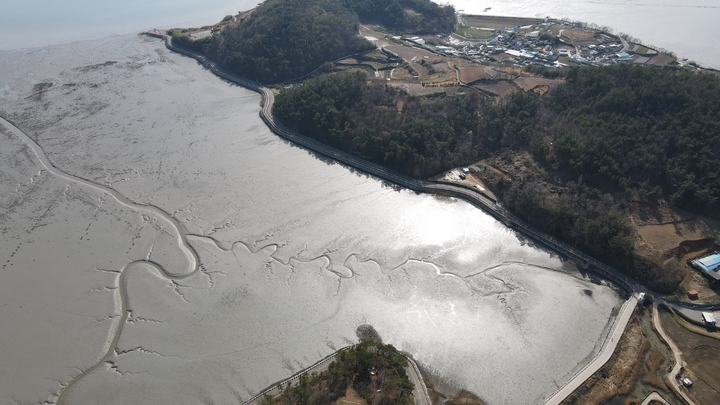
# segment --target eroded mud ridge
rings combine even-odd
[[[0,294],[1,341],[5,364],[18,372],[0,374],[0,402],[42,402],[85,403],[236,403],[356,340],[355,328],[371,323],[387,342],[410,354],[444,386],[469,389],[491,403],[537,403],[555,390],[556,384],[573,375],[598,349],[621,302],[612,289],[583,280],[575,270],[547,252],[524,244],[509,230],[467,203],[398,189],[297,148],[275,137],[258,117],[260,97],[214,77],[192,60],[170,53],[156,40],[137,37],[117,37],[103,42],[10,52],[0,75],[0,112],[33,140],[4,130],[2,138],[2,226]]]

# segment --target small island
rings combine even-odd
[[[313,368],[298,375],[296,382],[290,381],[280,384],[278,396],[267,393],[262,394],[253,402],[264,405],[325,404],[360,403],[376,405],[390,404],[409,405],[416,403],[413,396],[414,385],[407,376],[408,359],[392,346],[371,340],[363,340],[358,344],[336,352],[326,366],[318,366],[319,372]]]

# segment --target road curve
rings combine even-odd
[[[670,402],[669,402],[662,397],[657,391],[653,391],[646,397],[640,405],[646,405],[650,404],[651,401],[658,401],[662,403],[664,405],[670,405]]]
[[[203,55],[174,46],[171,37],[160,31],[148,31],[147,35],[163,39],[167,48],[178,53],[195,59],[218,76],[262,95],[260,117],[276,135],[315,152],[384,180],[415,191],[445,195],[463,199],[473,204],[520,234],[577,263],[580,267],[596,274],[612,283],[628,296],[640,292],[651,294],[644,286],[608,265],[535,228],[475,190],[456,185],[428,181],[413,178],[332,147],[291,130],[278,121],[271,112],[275,97],[270,89],[257,82],[230,74],[219,67]],[[577,387],[602,366],[611,356],[637,302],[632,296],[623,306],[612,330],[596,357],[545,402],[547,404],[559,403]]]

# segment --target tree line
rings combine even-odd
[[[236,22],[229,22],[209,36],[194,40],[182,30],[170,30],[175,44],[205,54],[228,71],[264,83],[277,83],[304,76],[326,63],[341,57],[374,49],[373,45],[358,34],[360,21],[378,22],[395,31],[411,31],[421,33],[449,32],[453,29],[455,21],[454,9],[450,6],[440,6],[428,0],[267,0],[247,15],[242,17]]]
[[[508,181],[501,177],[488,178],[511,210],[540,228],[636,277],[654,289],[669,292],[680,282],[680,272],[676,269],[663,269],[636,254],[634,247],[634,229],[627,221],[626,202],[636,200],[655,202],[662,198],[677,206],[720,218],[720,100],[720,79],[714,75],[669,68],[650,68],[621,65],[607,68],[574,68],[567,73],[565,83],[544,96],[519,91],[497,103],[470,92],[459,96],[413,97],[400,88],[369,80],[363,73],[322,76],[283,92],[277,97],[274,112],[287,126],[334,146],[416,177],[427,177],[448,169],[486,158],[526,153],[537,166]]]
[[[403,32],[411,32],[419,34],[430,34],[453,31],[456,23],[455,11],[453,7],[449,5],[441,6],[429,0],[343,0],[343,4],[348,8],[356,12],[361,21],[371,23],[378,23],[392,30]]]
[[[414,387],[405,370],[408,362],[406,357],[391,345],[387,345],[369,340],[363,340],[358,344],[344,351],[340,351],[327,370],[320,373],[301,374],[295,386],[288,384],[280,396],[274,398],[267,395],[259,401],[264,405],[317,405],[332,404],[346,394],[347,387],[351,387],[370,405],[410,405],[414,403],[412,392]]]

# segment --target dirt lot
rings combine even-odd
[[[405,91],[409,94],[415,96],[425,96],[438,93],[445,93],[446,95],[450,95],[457,94],[460,88],[456,87],[425,87],[418,83],[412,83],[392,82],[392,81],[387,83],[388,85],[403,89]]]
[[[506,53],[501,53],[499,54],[493,55],[492,57],[496,62],[501,63],[503,62],[508,61],[515,63],[515,57],[512,56]]]
[[[637,228],[642,238],[655,250],[662,253],[678,247],[680,243],[686,240],[696,240],[711,237],[720,227],[720,222],[691,212],[667,206],[654,207],[634,202],[630,207],[630,219]]]
[[[666,65],[670,63],[674,62],[674,58],[668,54],[662,53],[658,55],[651,58],[646,64],[662,66]]]
[[[460,80],[465,83],[473,83],[479,80],[490,79],[492,76],[488,72],[491,68],[484,66],[477,65],[471,66],[459,67],[460,73]]]
[[[429,60],[430,58],[434,59],[438,58],[437,55],[425,50],[414,47],[409,46],[395,45],[391,45],[385,48],[397,54],[403,59],[409,62],[413,60],[413,59],[419,63],[419,60],[427,56]]]
[[[525,91],[529,91],[538,86],[545,85],[549,86],[551,89],[555,87],[564,82],[564,80],[556,79],[549,79],[541,77],[527,76],[523,76],[518,78],[513,82]]]
[[[414,79],[413,75],[409,72],[407,68],[403,67],[399,67],[392,70],[391,77],[392,79],[405,81],[406,82],[412,82],[413,80],[417,80],[419,84],[419,79]]]
[[[492,82],[481,82],[473,86],[485,92],[493,94],[498,96],[501,98],[508,96],[518,89],[517,87],[511,83],[507,81],[496,81]]]
[[[594,37],[594,32],[584,30],[570,29],[567,28],[560,31],[560,35],[572,41],[583,40],[589,39]]]
[[[439,73],[455,73],[455,70],[450,67],[445,61],[441,60],[433,60],[431,65],[432,69]]]
[[[720,348],[708,346],[699,346],[684,355],[689,366],[695,374],[713,388],[715,391],[720,392]]]
[[[686,261],[712,248],[712,243],[701,243],[704,239],[712,238],[720,228],[720,221],[687,211],[667,206],[651,206],[640,203],[631,203],[629,207],[630,213],[630,220],[636,227],[638,240],[636,247],[637,251],[645,256],[658,258],[667,266],[679,266],[684,272],[685,277],[678,292],[677,299],[687,299],[684,292],[694,289],[700,291],[700,302],[711,302],[720,301],[720,296],[709,288],[707,280],[701,275],[690,267],[685,267]]]
[[[720,340],[691,332],[680,325],[672,315],[666,311],[660,311],[660,319],[665,331],[683,353],[683,358],[687,364],[685,372],[695,383],[688,391],[699,405],[720,404],[720,393],[716,387],[720,387]],[[718,331],[712,333],[720,336]]]
[[[581,46],[596,45],[602,43],[602,41],[596,38],[594,32],[590,31],[571,29],[562,29],[560,31],[561,39],[565,42],[570,43],[576,46]]]

